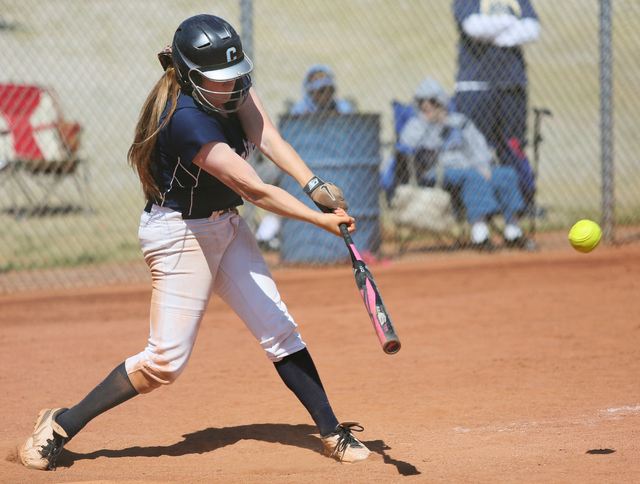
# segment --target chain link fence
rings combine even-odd
[[[453,96],[456,79],[458,30],[450,2],[362,0],[325,2],[222,0],[214,4],[198,1],[0,0],[0,38],[4,60],[0,78],[3,113],[0,146],[0,292],[145,281],[150,279],[139,248],[137,226],[144,203],[139,182],[125,161],[141,105],[163,72],[156,56],[170,41],[179,22],[198,13],[212,13],[229,21],[242,34],[255,66],[253,81],[267,111],[320,176],[326,176],[355,200],[353,214],[363,220],[362,245],[377,258],[419,257],[426,251],[466,249],[471,224],[463,216],[444,232],[398,223],[385,182],[399,141],[393,103],[410,104],[419,85],[427,76],[435,79]],[[635,242],[640,234],[640,183],[639,138],[634,131],[640,120],[640,97],[633,86],[640,75],[638,54],[640,5],[632,0],[614,0],[611,6],[612,53],[609,64],[602,62],[602,27],[609,3],[605,1],[533,2],[542,28],[538,39],[523,46],[529,79],[526,145],[522,147],[536,174],[535,210],[522,219],[522,228],[543,249],[565,247],[567,230],[579,219],[612,220],[604,243],[615,244]],[[304,74],[313,63],[329,64],[334,74],[336,95],[349,101],[355,112],[328,128],[309,125],[286,116],[290,106],[301,99]],[[319,229],[305,229],[285,220],[278,233],[264,244],[271,265],[332,263],[346,249],[329,249],[327,256],[318,256],[324,244],[294,253],[292,248],[319,240]],[[37,103],[20,102],[28,112],[29,136],[43,161],[21,152],[14,136],[18,120],[6,112],[18,93],[28,101],[27,87],[35,87]],[[612,122],[602,123],[603,66],[612,67],[612,105],[604,107]],[[257,231],[264,213],[246,204],[241,210]],[[498,214],[491,225],[499,244],[504,221]],[[300,189],[283,180],[281,185],[303,200]],[[324,144],[309,139],[309,132],[325,138]],[[490,3],[518,7],[517,0]],[[603,129],[612,128],[612,137],[603,139]],[[611,148],[603,157],[603,144]],[[602,202],[610,194],[612,204]]]

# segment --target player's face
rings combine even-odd
[[[211,80],[205,77],[202,77],[201,86],[205,92],[203,94],[211,104],[221,107],[230,99],[236,80],[232,80],[220,82]]]

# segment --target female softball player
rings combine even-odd
[[[114,369],[107,378],[72,408],[43,409],[38,416],[31,436],[19,451],[24,466],[40,470],[55,469],[58,453],[91,419],[129,399],[175,381],[187,365],[205,309],[214,292],[234,310],[257,339],[285,383],[307,409],[319,430],[326,454],[351,464],[367,458],[370,452],[351,432],[363,430],[356,421],[339,423],[334,414],[311,357],[279,293],[251,231],[236,209],[245,199],[270,212],[311,223],[339,236],[339,224],[346,223],[351,233],[355,228],[354,219],[346,214],[347,206],[339,189],[317,178],[288,143],[281,138],[267,115],[251,83],[252,62],[244,53],[240,37],[228,22],[211,15],[197,15],[186,20],[177,28],[172,45],[158,56],[166,71],[144,103],[128,158],[139,177],[148,202],[141,217],[139,232],[141,247],[153,279],[148,347]],[[311,209],[280,188],[263,183],[246,160],[255,145],[284,172],[295,178],[324,214]]]

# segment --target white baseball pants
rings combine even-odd
[[[150,317],[150,335],[147,347],[141,353],[126,360],[127,374],[142,371],[159,383],[170,384],[180,375],[188,363],[202,319],[212,293],[216,294],[228,304],[243,321],[273,362],[304,348],[305,344],[296,329],[296,325],[283,303],[267,265],[247,224],[237,212],[216,213],[208,219],[183,220],[179,212],[153,205],[150,213],[143,212],[140,223],[139,236],[144,257],[151,270],[153,282]]]

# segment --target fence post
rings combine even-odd
[[[253,31],[253,0],[240,0],[241,18],[241,28],[242,32],[241,35],[243,46],[243,50],[255,64],[254,54]]]
[[[600,104],[601,118],[600,122],[601,138],[601,162],[602,184],[602,225],[604,242],[609,245],[613,242],[615,219],[614,178],[613,133],[612,76],[612,37],[611,0],[600,0]]]

